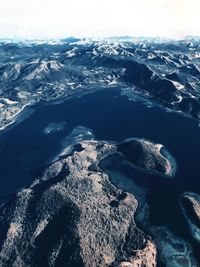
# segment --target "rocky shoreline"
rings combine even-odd
[[[121,146],[112,142],[96,141],[89,129],[79,126],[64,140],[63,149],[53,163],[49,164],[40,178],[36,179],[30,187],[22,190],[14,197],[3,203],[0,210],[0,226],[4,231],[0,241],[1,246],[0,255],[0,266],[80,266],[100,266],[136,267],[140,266],[153,267],[157,266],[157,248],[152,239],[137,227],[134,217],[138,206],[138,201],[134,195],[117,188],[111,183],[108,175],[100,169],[99,163],[108,156],[118,153]],[[148,141],[134,139],[134,145],[139,144],[142,149],[139,153],[149,154],[152,160],[151,165],[145,166],[143,163],[142,168],[148,171],[155,171],[158,166],[158,162],[169,167],[171,163],[158,153],[157,145]],[[142,157],[137,163],[139,168],[142,163]],[[132,146],[132,154],[137,153]]]
[[[134,215],[138,205],[136,198],[131,194],[122,191],[111,184],[107,175],[100,170],[98,166],[99,161],[108,155],[116,152],[116,146],[106,142],[90,140],[79,142],[78,152],[75,148],[71,155],[67,155],[51,164],[45,171],[43,175],[40,179],[36,179],[30,187],[22,190],[12,199],[1,205],[1,229],[4,229],[4,233],[1,237],[1,245],[0,260],[1,266],[46,266],[147,266],[152,267],[156,265],[156,248],[153,242],[140,230],[137,227],[134,220]]]

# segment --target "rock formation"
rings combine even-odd
[[[191,236],[198,242],[200,242],[200,197],[198,194],[190,192],[186,192],[181,196],[180,201],[180,203],[184,217],[187,222],[190,232]]]
[[[166,176],[170,177],[175,175],[176,169],[176,164],[175,160],[164,147],[160,144],[156,144],[147,140],[133,138],[135,139],[130,139],[118,145],[118,151],[137,168],[150,173]]]
[[[47,167],[40,179],[36,179],[30,187],[22,190],[14,197],[4,203],[1,207],[0,227],[3,231],[1,237],[0,266],[7,266],[78,266],[97,267],[114,266],[145,266],[152,267],[156,266],[156,248],[152,241],[135,225],[134,216],[138,203],[133,195],[122,191],[113,186],[110,182],[107,175],[100,170],[98,166],[99,161],[109,155],[116,152],[116,145],[101,141],[80,141],[78,150],[74,148],[69,154],[62,157]]]

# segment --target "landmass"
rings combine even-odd
[[[63,40],[52,42],[31,41],[23,42],[13,42],[9,40],[0,40],[0,53],[1,57],[0,68],[0,129],[2,130],[10,124],[14,123],[17,119],[16,115],[22,112],[26,107],[40,102],[61,101],[67,97],[76,95],[82,93],[88,93],[97,89],[115,87],[123,89],[123,94],[131,98],[132,93],[143,96],[152,101],[156,101],[165,107],[182,113],[196,119],[200,119],[199,87],[200,85],[200,65],[199,61],[200,53],[200,45],[199,39],[189,38],[179,41],[158,40],[149,38],[138,39],[130,38],[115,38],[100,40],[69,38]]]

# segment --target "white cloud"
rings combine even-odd
[[[47,38],[64,37],[73,35],[78,36],[108,36],[121,35],[144,36],[182,37],[184,35],[200,35],[200,17],[198,13],[200,9],[200,1],[198,0],[113,0],[33,0],[0,0],[0,37],[27,38]]]

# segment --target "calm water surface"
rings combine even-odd
[[[191,191],[200,193],[200,129],[196,121],[184,117],[175,113],[170,113],[157,106],[149,108],[141,101],[129,101],[126,96],[121,96],[118,88],[99,91],[79,98],[66,100],[64,103],[47,105],[41,103],[36,105],[34,113],[19,124],[7,131],[0,133],[0,197],[1,199],[17,191],[22,187],[30,185],[39,172],[44,168],[45,164],[55,156],[59,152],[63,138],[67,136],[75,126],[81,125],[92,129],[97,139],[117,141],[121,141],[129,137],[139,137],[148,139],[164,145],[176,159],[178,165],[178,169],[176,177],[172,179],[165,179],[158,177],[144,174],[144,178],[148,184],[149,192],[147,200],[150,206],[150,219],[152,224],[161,225],[166,225],[173,231],[182,236],[186,235],[182,223],[178,201],[180,194],[185,191]],[[50,122],[65,122],[64,127],[62,131],[46,135],[43,130]]]

